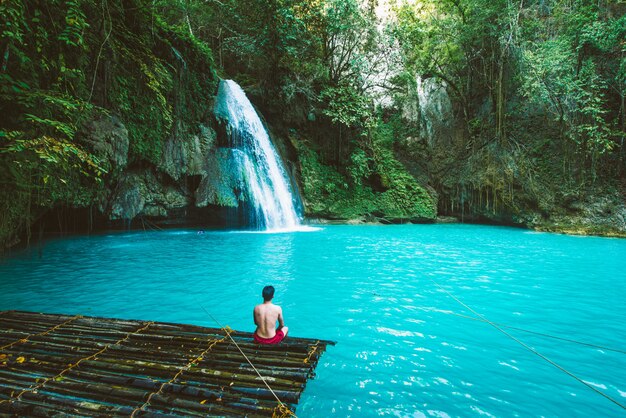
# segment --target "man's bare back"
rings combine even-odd
[[[274,294],[274,288],[271,286],[266,286],[263,290],[264,303],[255,306],[253,313],[254,322],[257,327],[255,333],[255,341],[264,344],[275,344],[281,341],[287,334],[289,328],[285,326],[281,307],[272,303],[272,299]],[[276,328],[276,321],[278,321],[279,326]]]
[[[257,326],[256,332],[259,337],[266,338],[272,338],[276,335],[276,331],[280,329],[286,335],[289,328],[284,326],[284,321],[281,307],[272,303],[271,301],[267,301],[254,307],[254,321]],[[278,321],[280,327],[276,328],[276,323]]]

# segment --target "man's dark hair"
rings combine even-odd
[[[269,301],[273,298],[275,290],[273,286],[267,286],[263,288],[262,295],[265,302]]]

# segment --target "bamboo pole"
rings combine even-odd
[[[83,399],[84,401],[96,404],[112,404],[130,407],[142,402],[141,401],[150,392],[144,391],[140,391],[126,387],[118,389],[111,387],[101,386],[93,384],[83,384],[64,380],[57,383],[53,381],[45,384],[45,391],[55,395],[55,397],[62,395],[74,398]]]
[[[104,417],[114,415],[128,415],[130,412],[128,407],[124,407],[108,404],[102,404],[71,398],[73,397],[58,397],[47,391],[43,390],[36,392],[31,392],[23,395],[20,399],[10,403],[0,405],[0,411],[5,410],[19,412],[18,415],[25,416],[42,415],[41,413],[37,414],[27,411],[32,410],[34,405],[38,406],[44,410],[58,410],[61,415],[68,415],[68,413],[73,415],[96,416]],[[53,414],[45,414],[44,416],[50,416]]]
[[[219,328],[211,328],[192,325],[163,323],[156,323],[151,328],[161,331],[161,334],[166,335],[167,331],[171,331],[180,336],[188,332],[190,337],[196,336],[205,336],[208,334],[223,335],[223,331]],[[106,327],[121,326],[127,327],[126,331],[134,328],[146,321],[133,321],[92,317],[82,317],[71,323],[76,324],[83,324],[90,328],[106,326]],[[48,318],[53,324],[57,324],[71,318],[71,316],[63,315],[53,315],[37,314],[26,312],[8,311],[22,318],[28,323],[32,323],[34,317],[42,319]],[[288,339],[280,344],[280,346],[288,346],[292,344],[301,347],[302,343],[313,344],[320,342],[334,344],[332,341],[328,341],[304,338],[297,338],[298,342],[291,343]],[[252,342],[253,337],[253,333],[237,331],[234,337],[241,341],[248,339]],[[273,347],[269,346],[266,348],[270,349]]]
[[[87,416],[130,414],[152,393],[160,391],[151,397],[150,404],[138,416],[173,414],[188,416],[205,415],[270,416],[276,406],[275,396],[265,386],[263,380],[269,382],[274,392],[283,402],[295,406],[321,354],[332,341],[294,338],[272,347],[254,343],[252,333],[234,332],[232,337],[255,365],[264,378],[260,378],[243,359],[234,343],[224,339],[224,330],[183,324],[153,323],[147,329],[146,322],[10,311],[2,311],[0,315],[0,341],[15,341],[28,336],[28,340],[7,348],[8,365],[0,369],[0,401],[35,385],[39,390],[26,392],[18,399],[0,403],[0,416],[9,411],[21,415],[51,415],[68,413]],[[207,345],[217,339],[221,340],[206,353]],[[194,367],[186,368],[190,361],[194,361]],[[80,361],[78,366],[67,368]],[[49,378],[61,375],[57,380]]]
[[[158,356],[141,356],[136,352],[132,355],[123,350],[110,352],[107,351],[89,362],[93,366],[101,365],[105,368],[112,367],[120,367],[126,365],[130,368],[137,366],[136,371],[148,369],[163,371],[165,373],[177,371],[187,360],[187,356],[172,359],[165,354]],[[256,357],[255,361],[268,376],[276,376],[293,377],[299,374],[306,375],[311,368],[302,368],[304,364],[302,358],[295,361],[282,358],[277,359]],[[91,354],[95,350],[78,355],[73,352],[64,352],[60,351],[43,353],[39,352],[34,353],[20,352],[21,355],[25,355],[26,362],[35,364],[41,367],[48,365],[52,369],[64,368],[65,364],[79,360],[85,354]],[[234,372],[239,371],[243,373],[249,369],[248,365],[241,362],[240,355],[226,354],[219,353],[213,356],[207,356],[200,365],[204,367],[212,367],[220,369],[226,369]],[[200,354],[198,350],[191,353],[191,357]],[[288,367],[295,364],[297,367]],[[110,365],[102,365],[105,363]]]

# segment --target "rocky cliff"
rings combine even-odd
[[[512,132],[506,141],[484,139],[480,124],[488,115],[489,101],[477,107],[476,118],[464,125],[460,109],[454,109],[445,83],[432,78],[424,81],[418,77],[415,90],[411,92],[402,112],[404,123],[417,125],[416,135],[401,137],[395,153],[416,178],[420,178],[435,188],[438,198],[438,216],[451,217],[463,222],[491,223],[521,226],[543,231],[612,236],[626,236],[626,187],[617,179],[605,179],[594,182],[575,179],[564,170],[558,153],[546,146],[550,141],[542,139],[554,134],[549,122],[541,112],[521,112],[512,117]]]
[[[481,152],[464,160],[466,128],[455,114],[445,83],[418,79],[417,88],[401,113],[403,123],[415,127],[408,135],[398,138],[393,148],[395,157],[413,178],[431,188],[429,194],[437,208],[437,215],[462,221],[518,225],[545,231],[616,236],[626,236],[626,205],[619,187],[591,187],[566,194],[563,189],[546,180],[547,174],[534,167],[523,166],[526,156],[508,148],[504,153],[502,144],[487,144]],[[182,135],[172,135],[162,142],[161,157],[156,164],[130,165],[128,130],[119,116],[98,117],[85,123],[80,136],[81,140],[110,170],[97,203],[103,228],[118,225],[141,227],[143,221],[153,225],[181,225],[222,226],[228,223],[228,209],[236,208],[239,203],[240,171],[231,149],[225,147],[227,132],[213,113],[209,112],[207,117],[193,129],[182,127],[174,132],[193,132]],[[303,195],[306,214],[315,219],[348,222],[424,222],[434,218],[424,212],[403,212],[391,206],[385,198],[389,188],[381,184],[377,173],[371,173],[372,182],[359,188],[332,166],[321,163],[319,154],[306,145],[305,128],[287,130],[279,120],[277,132],[287,132],[287,139],[276,133],[274,138]],[[306,122],[314,125],[316,120]]]

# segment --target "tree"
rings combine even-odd
[[[552,14],[542,20],[557,29],[551,32],[541,31],[529,34],[523,49],[521,78],[523,82],[520,90],[534,105],[543,107],[555,116],[560,128],[561,138],[565,143],[564,148],[568,149],[568,143],[574,142],[583,164],[588,160],[592,179],[596,179],[600,158],[614,150],[618,138],[624,138],[623,117],[624,77],[619,75],[622,66],[624,46],[620,46],[620,40],[626,33],[624,15],[617,19],[611,17],[608,9],[603,11],[596,2],[579,1],[573,2],[558,1],[553,4]],[[573,158],[565,151],[565,158]]]
[[[486,1],[482,0],[463,1],[457,0],[419,2],[414,4],[404,4],[398,8],[398,24],[396,32],[405,57],[407,70],[424,78],[435,77],[446,82],[462,108],[465,119],[469,124],[476,110],[485,98],[481,91],[489,92],[495,124],[493,134],[497,137],[506,137],[506,102],[511,89],[511,82],[515,67],[514,57],[519,40],[520,18],[523,8],[523,1],[516,3],[509,0]]]

